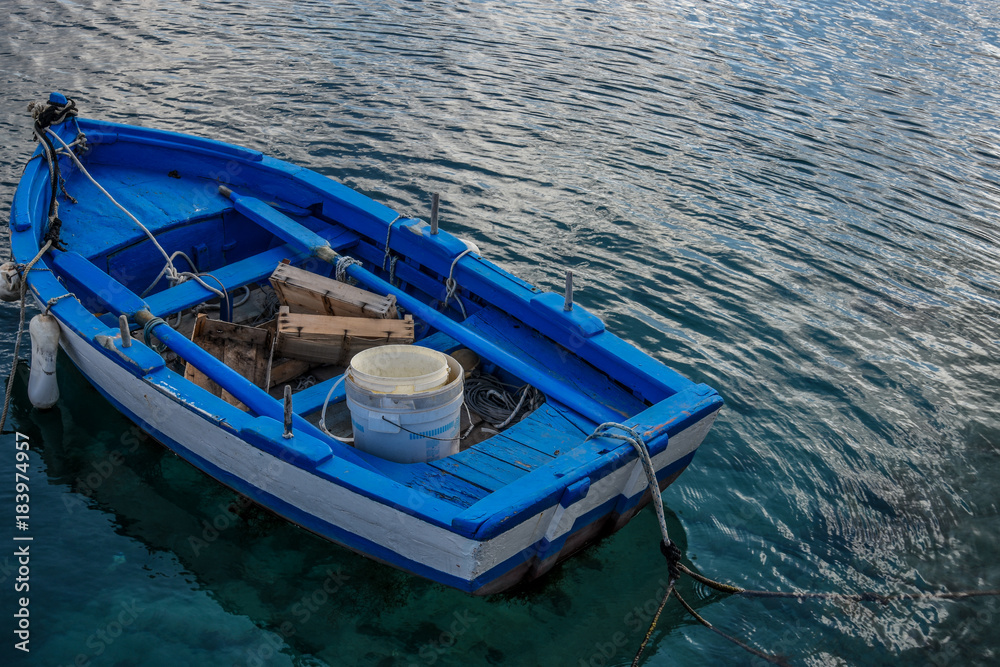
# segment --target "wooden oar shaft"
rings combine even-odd
[[[274,419],[282,424],[287,418],[283,404],[227,366],[221,361],[161,320],[153,325],[152,332],[161,342],[206,375],[250,409],[253,413]],[[336,456],[370,470],[370,465],[358,456],[352,448],[333,442],[314,425],[297,414],[291,414],[291,422],[295,432],[309,435],[330,446]],[[145,325],[156,318],[147,308],[134,313],[133,318],[139,324]]]
[[[554,378],[543,368],[539,368],[525,362],[513,352],[506,350],[402,290],[381,279],[359,265],[352,264],[346,268],[346,273],[372,289],[384,294],[392,294],[408,312],[471,349],[481,356],[531,384],[548,396],[568,406],[595,422],[618,421],[628,416],[617,412],[576,388]],[[219,192],[232,200],[237,210],[287,242],[298,245],[320,259],[335,265],[341,256],[320,236],[261,201],[252,197],[240,195],[223,186]]]
[[[416,298],[391,285],[360,266],[353,264],[347,268],[346,273],[374,290],[395,296],[398,304],[417,317],[476,352],[482,357],[495,363],[534,386],[545,394],[568,406],[595,422],[619,421],[628,416],[616,412],[575,388],[554,379],[543,369],[532,366],[510,352],[470,330]],[[318,258],[325,259],[322,254],[316,254]]]

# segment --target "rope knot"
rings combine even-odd
[[[44,240],[52,242],[52,247],[65,252],[66,248],[60,238],[61,226],[62,222],[60,218],[56,216],[51,219],[48,229],[43,239]]]
[[[340,282],[345,282],[349,284],[353,284],[353,279],[348,276],[346,272],[349,266],[354,265],[361,265],[361,262],[352,257],[341,255],[337,257],[335,268],[335,279]]]
[[[675,582],[681,575],[680,564],[682,553],[680,549],[672,540],[667,539],[660,542],[660,550],[667,561],[668,566],[669,578],[670,582]]]
[[[54,101],[50,98],[49,102],[35,102],[29,103],[28,108],[40,129],[45,129],[52,125],[56,125],[64,122],[67,118],[75,116],[78,114],[75,101],[67,98],[65,103],[59,103]]]

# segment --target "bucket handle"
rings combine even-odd
[[[452,438],[443,438],[421,434],[421,433],[410,430],[400,424],[391,421],[383,415],[381,415],[381,420],[397,428],[398,429],[425,439],[447,442],[452,442],[461,437],[457,436]],[[371,430],[380,430],[374,428]]]

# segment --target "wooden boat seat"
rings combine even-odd
[[[228,292],[246,285],[261,282],[267,279],[282,260],[287,259],[294,263],[304,261],[309,257],[309,253],[292,244],[284,244],[239,261],[211,271],[212,276],[222,282]],[[215,294],[206,289],[195,281],[190,280],[148,296],[145,300],[154,316],[164,317],[187,309],[214,298]],[[335,250],[341,250],[356,243],[358,236],[342,227],[333,227],[324,236]],[[215,284],[210,279],[206,279],[207,284]]]

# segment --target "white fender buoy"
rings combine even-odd
[[[18,301],[21,297],[21,277],[14,262],[6,262],[0,265],[0,298],[4,301]]]
[[[28,387],[28,396],[33,406],[39,409],[49,409],[59,400],[59,390],[56,375],[56,363],[60,331],[58,323],[54,315],[40,314],[33,317],[28,328],[32,343],[32,354]]]

